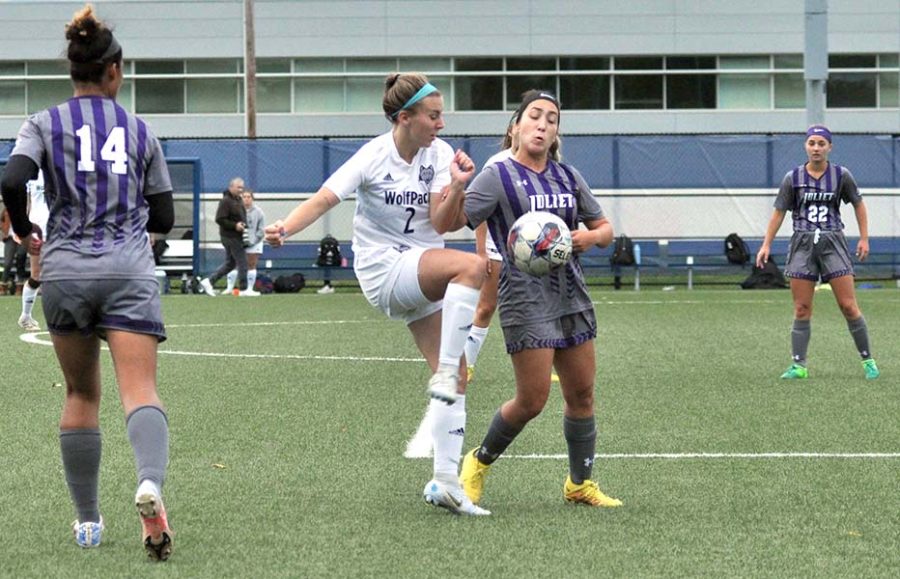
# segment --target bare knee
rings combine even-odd
[[[805,320],[810,318],[812,314],[812,308],[810,303],[800,302],[794,302],[794,315],[795,319]]]
[[[529,422],[541,413],[547,401],[546,397],[529,396],[525,397],[517,396],[513,401],[513,409],[519,422],[523,424]]]
[[[855,299],[849,300],[839,300],[838,305],[844,317],[849,320],[857,319],[862,315]]]
[[[461,283],[470,287],[480,288],[484,281],[486,273],[486,258],[472,253],[467,253],[465,259],[461,261],[459,271],[452,281]]]

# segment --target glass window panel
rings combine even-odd
[[[22,115],[26,114],[25,81],[0,81],[0,114],[9,115]]]
[[[347,59],[347,72],[380,72],[386,74],[397,70],[397,59]]]
[[[779,69],[803,69],[803,55],[791,54],[793,55],[774,55],[774,68]]]
[[[298,59],[294,60],[294,64],[295,72],[302,73],[313,73],[340,72],[344,72],[344,64],[342,59]]]
[[[646,76],[615,76],[615,109],[663,109],[663,77],[659,75],[648,75]]]
[[[355,78],[347,80],[347,103],[346,110],[354,112],[382,112],[382,102],[384,94],[384,81],[380,78],[371,79],[367,78]]]
[[[900,76],[896,73],[885,73],[879,75],[880,85],[880,107],[885,108],[896,108],[900,107],[900,80]]]
[[[829,64],[829,68],[876,68],[876,55],[872,54],[846,55],[833,54],[828,57]]]
[[[503,64],[502,59],[498,58],[457,58],[455,61],[456,71],[498,71],[502,70]]]
[[[195,60],[188,60],[186,63],[186,72],[190,74],[198,74],[237,73],[239,70],[238,61],[234,59],[199,59]]]
[[[262,58],[257,60],[257,73],[291,73],[291,61],[288,59]]]
[[[344,108],[344,85],[342,80],[326,78],[307,78],[294,80],[294,109],[295,113],[316,112],[342,112]]]
[[[831,73],[828,78],[826,91],[827,107],[832,108],[849,108],[858,107],[873,108],[877,106],[877,75],[864,73]]]
[[[556,77],[547,75],[530,75],[524,76],[507,77],[507,103],[506,110],[512,110],[517,108],[521,101],[522,94],[527,91],[532,89],[547,90],[554,94],[557,94],[556,83]]]
[[[715,61],[715,57],[711,56],[681,56],[677,57],[666,57],[666,68],[674,70],[699,69],[714,69],[716,66]]]
[[[25,74],[25,62],[0,62],[0,76],[19,76]]]
[[[771,107],[770,90],[770,81],[768,76],[756,75],[721,75],[719,78],[718,109],[767,109]]]
[[[135,74],[181,74],[184,70],[184,62],[180,60],[169,60],[167,61],[135,61]]]
[[[462,111],[466,110],[477,111],[491,110],[496,111],[504,110],[503,97],[503,81],[501,77],[456,77],[455,82],[455,110]]]
[[[131,81],[124,81],[116,97],[116,101],[124,108],[129,111],[133,111],[133,102],[132,95],[133,85]]]
[[[666,77],[666,93],[667,109],[714,109],[716,105],[716,77],[712,75],[674,75]]]
[[[442,71],[451,71],[451,62],[449,58],[403,58],[399,60],[399,66],[398,70],[404,72],[419,72]]]
[[[738,56],[734,57],[730,56],[724,56],[719,58],[719,66],[723,69],[770,69],[770,59],[766,56],[752,56],[744,57]]]
[[[140,114],[184,114],[184,79],[140,79],[135,81],[135,113]]]
[[[663,59],[660,57],[616,57],[614,61],[614,68],[618,70],[658,70],[663,68]]]
[[[610,67],[610,58],[604,57],[560,57],[559,62],[560,70],[608,70]]]
[[[55,60],[51,61],[30,61],[27,66],[29,75],[64,75],[68,77],[69,73],[69,69],[67,61],[59,60]]]
[[[291,113],[291,80],[287,78],[269,79],[260,77],[257,81],[257,110],[261,113]]]
[[[879,56],[879,63],[880,67],[885,68],[897,68],[900,64],[900,55],[896,54],[883,54]]]
[[[610,110],[610,76],[569,76],[559,78],[560,88],[560,99],[563,110]]]
[[[774,76],[774,87],[775,109],[790,108],[805,108],[805,86],[802,74],[779,74]]]
[[[238,85],[243,83],[238,79],[187,79],[187,113],[238,113],[238,98],[239,92]]]
[[[28,113],[32,114],[61,103],[72,97],[73,93],[73,88],[70,80],[37,80],[28,82]]]
[[[556,59],[551,57],[539,58],[520,58],[507,58],[506,62],[507,66],[507,70],[514,71],[549,71],[556,70]]]

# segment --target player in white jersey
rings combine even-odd
[[[435,228],[443,232],[486,223],[496,241],[503,239],[516,219],[527,212],[547,209],[566,221],[571,230],[574,254],[569,263],[540,278],[524,273],[505,259],[500,275],[499,294],[500,322],[515,374],[515,395],[498,409],[480,446],[465,455],[460,478],[467,495],[476,505],[480,501],[487,472],[529,422],[542,412],[551,391],[550,369],[557,368],[564,402],[563,430],[568,449],[569,474],[562,488],[565,501],[600,507],[618,507],[623,503],[604,494],[592,477],[596,443],[594,397],[596,366],[594,343],[597,333],[596,318],[578,255],[596,245],[606,247],[613,241],[613,228],[582,176],[572,166],[554,161],[550,155],[559,131],[560,107],[555,96],[545,91],[528,90],[518,108],[514,129],[519,144],[513,157],[484,168],[465,192],[451,191],[440,202],[434,216]],[[497,248],[506,253],[505,244]]]
[[[463,353],[468,330],[472,322],[485,269],[484,260],[474,254],[444,248],[443,237],[432,227],[431,216],[434,199],[450,191],[462,192],[475,170],[472,161],[461,151],[455,152],[436,136],[443,128],[443,98],[423,74],[392,74],[387,78],[382,107],[393,128],[365,144],[323,184],[316,194],[293,210],[284,220],[279,220],[266,228],[266,240],[275,247],[282,245],[287,237],[305,229],[336,204],[356,193],[357,202],[353,225],[354,271],[368,302],[392,318],[404,321],[433,373],[428,388],[433,409],[434,479],[425,486],[424,500],[458,514],[479,515],[490,513],[473,505],[460,489],[457,472],[465,425],[465,380]]]
[[[808,161],[785,175],[778,193],[764,239],[756,258],[757,267],[762,268],[769,257],[771,244],[783,222],[787,211],[792,211],[793,232],[784,273],[789,278],[794,305],[794,318],[791,331],[792,363],[782,375],[783,379],[808,379],[807,354],[811,331],[812,307],[816,284],[819,280],[830,285],[861,358],[866,379],[877,379],[880,372],[871,354],[867,324],[856,298],[851,253],[844,235],[840,209],[842,203],[852,203],[860,234],[855,254],[860,261],[864,261],[869,252],[867,209],[853,176],[846,168],[829,162],[828,157],[833,147],[832,134],[825,125],[812,125],[807,131],[805,145]]]
[[[19,327],[27,331],[40,331],[40,326],[32,315],[33,310],[40,284],[40,254],[30,254],[30,275],[24,285],[22,293],[22,310],[18,322]],[[46,232],[49,212],[45,197],[45,189],[43,172],[39,171],[36,179],[28,182],[27,186],[28,196],[28,214],[30,222],[39,228],[41,237]],[[21,241],[17,237],[17,242]]]

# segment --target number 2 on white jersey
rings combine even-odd
[[[100,151],[100,159],[111,163],[110,168],[113,173],[121,175],[127,173],[127,154],[125,144],[125,131],[123,127],[117,126],[112,128]],[[93,131],[92,127],[88,125],[82,125],[75,133],[79,141],[80,158],[76,168],[81,172],[96,172],[96,164],[92,156],[93,152],[93,145],[92,141]]]

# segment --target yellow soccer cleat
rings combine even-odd
[[[568,476],[564,486],[564,497],[567,502],[588,504],[586,505],[611,508],[618,507],[623,505],[622,501],[608,496],[603,493],[595,482],[591,480],[586,480],[582,483],[577,485],[572,482],[571,476]]]
[[[464,456],[463,462],[460,475],[460,483],[465,493],[474,504],[478,504],[483,493],[484,480],[490,469],[491,465],[484,464],[476,457],[477,447]]]
[[[473,366],[467,366],[467,384],[471,384],[473,382],[475,371],[475,367]]]

